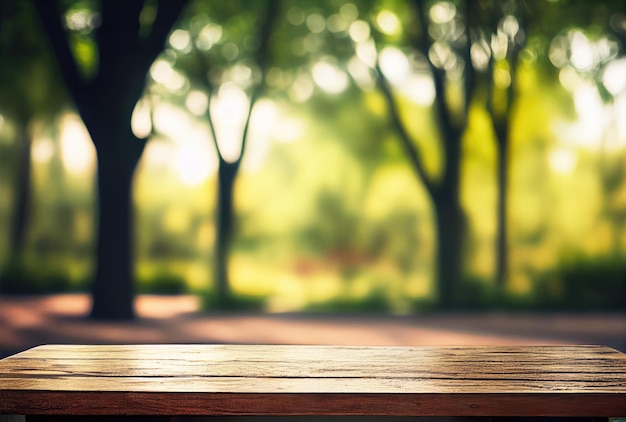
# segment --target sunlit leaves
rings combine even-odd
[[[74,32],[79,32],[85,34],[89,34],[100,25],[100,14],[92,8],[94,5],[90,2],[77,2],[68,9],[65,14],[65,25],[68,30]]]
[[[72,4],[65,12],[64,20],[65,26],[69,33],[70,46],[77,62],[78,68],[86,79],[94,78],[98,70],[98,48],[94,38],[94,31],[101,25],[101,17],[92,1],[81,1]]]
[[[594,41],[590,40],[585,33],[578,29],[574,29],[563,33],[554,38],[550,46],[549,56],[554,66],[561,68],[570,65],[580,72],[587,72],[592,70],[612,59],[616,56],[619,48],[617,42],[609,36],[604,36]]]
[[[602,74],[602,82],[609,92],[610,94],[614,96],[624,91],[626,87],[626,59],[622,58],[620,59],[610,61],[604,68]]]
[[[400,34],[402,30],[402,25],[398,17],[392,12],[388,10],[382,10],[376,15],[375,22],[376,25],[379,30],[386,35],[391,36],[395,36]]]
[[[345,72],[338,67],[332,58],[328,57],[319,61],[313,65],[312,72],[313,79],[320,88],[326,92],[332,94],[339,94],[347,88],[349,81]]]
[[[170,35],[168,41],[171,47],[184,53],[190,51],[191,47],[191,39],[189,31],[184,30],[180,29],[175,29]]]

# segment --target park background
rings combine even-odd
[[[622,316],[626,303],[626,187],[624,180],[626,133],[626,5],[617,1],[322,1],[131,1],[123,2],[18,0],[0,5],[0,292],[8,305],[15,296],[85,292],[93,298],[88,306],[82,299],[75,315],[89,315],[94,319],[129,320],[135,316],[135,294],[190,294],[200,300],[193,312],[342,313],[412,315],[444,311],[612,312]]]

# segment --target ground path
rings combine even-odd
[[[223,343],[367,345],[478,345],[513,344],[603,344],[626,352],[626,313],[455,313],[402,316],[382,315],[272,314],[213,313],[205,314],[198,313],[198,299],[192,296],[140,296],[137,301],[138,320],[130,322],[106,322],[90,321],[84,317],[89,310],[89,298],[85,295],[55,295],[38,297],[12,297],[0,296],[0,357],[40,344],[55,343],[123,344],[128,343]]]

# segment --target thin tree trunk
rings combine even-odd
[[[233,197],[234,185],[240,162],[230,163],[220,159],[218,174],[218,181],[216,227],[215,254],[215,268],[214,272],[215,280],[215,293],[218,306],[228,307],[231,301],[230,282],[228,268],[228,258],[231,246],[234,221],[234,212]]]
[[[457,307],[461,304],[462,298],[458,297],[459,285],[463,271],[463,247],[464,241],[463,218],[462,211],[458,205],[442,202],[436,202],[435,209],[436,209],[437,247],[438,299],[439,305],[445,309],[449,309]]]
[[[246,148],[251,117],[253,108],[262,92],[264,86],[262,82],[252,90],[241,139],[241,151],[239,157],[233,162],[229,162],[224,159],[221,153],[209,107],[206,115],[212,132],[212,136],[218,155],[218,185],[216,217],[216,231],[214,267],[214,284],[216,300],[214,306],[228,308],[234,306],[230,288],[230,281],[228,269],[228,258],[231,246],[234,222],[234,210],[233,197],[234,185]],[[264,13],[260,20],[259,33],[259,46],[254,55],[255,61],[261,70],[262,81],[267,70],[270,53],[270,40],[275,21],[280,9],[280,2],[276,0],[270,0],[265,3]],[[212,92],[212,87],[208,79],[202,79],[208,92]]]
[[[496,259],[495,279],[497,291],[502,291],[506,284],[508,269],[508,240],[507,219],[508,211],[508,178],[509,156],[509,142],[507,133],[503,135],[498,145],[498,155],[497,210]]]
[[[16,173],[14,203],[11,231],[10,243],[11,249],[11,258],[19,260],[22,254],[26,238],[27,228],[30,213],[31,203],[31,152],[32,140],[28,126],[28,119],[20,115],[17,122],[18,126],[17,131],[19,137],[17,141],[18,146],[17,169]]]
[[[458,307],[462,300],[458,294],[462,286],[462,277],[464,269],[464,249],[466,226],[464,213],[460,201],[461,136],[453,130],[448,130],[446,134],[447,156],[445,175],[442,183],[433,192],[432,198],[435,212],[435,221],[437,232],[437,281],[439,305],[445,309]]]

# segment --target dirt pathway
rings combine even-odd
[[[0,297],[0,357],[42,343],[89,343],[93,344],[116,343],[216,343],[381,345],[564,344],[604,344],[626,352],[626,313],[561,314],[532,314],[489,313],[483,314],[431,314],[416,316],[364,315],[264,314],[199,314],[197,298],[190,296],[163,297],[155,296],[139,296],[137,303],[139,320],[123,323],[89,321],[84,317],[89,307],[89,298],[85,295],[57,295],[40,297]]]

